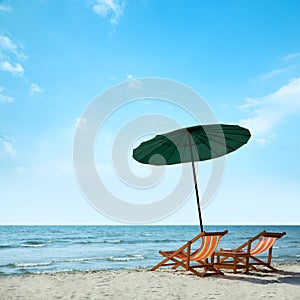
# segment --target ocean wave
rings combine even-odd
[[[23,247],[31,247],[35,248],[39,247],[43,247],[47,246],[47,244],[39,243],[34,244],[26,243],[25,244],[21,244],[18,246]]]
[[[102,243],[107,244],[119,244],[124,242],[124,241],[117,239],[111,239],[113,240],[108,239],[106,240],[94,240],[80,241],[76,241],[72,244],[104,244]]]
[[[124,242],[121,240],[115,239],[117,240],[104,240],[103,243],[111,243],[116,244]]]
[[[157,240],[152,241],[150,239],[149,242],[162,243],[167,243],[178,242],[178,240],[164,239],[159,239]]]
[[[77,271],[77,269],[70,268],[70,269],[53,270],[46,270],[34,272],[34,274],[56,274],[68,272],[73,272]],[[85,271],[83,270],[78,270],[80,271]]]
[[[133,257],[137,259],[144,259],[145,258],[144,255],[140,254],[136,254],[134,255],[130,255]]]
[[[105,258],[103,257],[89,257],[85,258],[78,258],[68,259],[56,261],[56,262],[60,263],[67,262],[79,262],[90,261],[105,260]]]
[[[285,245],[273,246],[274,249],[289,249],[300,248],[300,245],[298,244],[296,245]]]
[[[112,256],[107,258],[108,261],[119,262],[125,261],[138,260],[143,260],[144,258],[144,256],[142,255],[136,254],[138,255],[132,255],[125,257],[114,257]]]
[[[45,266],[49,266],[53,263],[51,262],[42,262],[38,263],[13,263],[8,265],[8,266],[16,268],[23,268]]]
[[[140,239],[142,240],[136,239],[138,240],[134,240],[122,241],[122,243],[127,244],[139,244],[156,243],[173,243],[177,242],[175,243],[181,242],[177,240],[167,239],[158,239],[154,240],[150,239]],[[184,241],[183,242],[184,244]]]
[[[44,243],[44,241],[35,241],[29,240],[25,242],[25,244],[32,245],[38,245]]]
[[[96,243],[103,244],[136,244],[155,243],[171,243],[178,242],[178,240],[168,239],[155,239],[157,240],[145,239],[128,240],[114,239],[106,239],[104,240],[93,240],[79,241],[75,241],[74,244],[98,244]]]
[[[14,246],[5,244],[0,244],[0,249],[11,248],[15,247]]]

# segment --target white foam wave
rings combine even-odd
[[[19,246],[24,247],[34,247],[32,248],[43,247],[47,245],[48,244],[22,244]]]
[[[92,257],[88,258],[80,258],[68,259],[60,261],[57,262],[78,262],[89,261],[98,260],[102,260],[105,258],[101,257]]]
[[[45,262],[41,263],[14,263],[14,266],[17,267],[22,268],[31,267],[44,266],[48,266],[52,264],[51,262]]]
[[[118,262],[124,261],[139,260],[143,260],[144,258],[144,256],[142,255],[130,255],[132,256],[122,257],[112,257],[114,256],[108,257],[109,262],[110,261],[120,261]]]
[[[121,240],[115,239],[117,240],[104,240],[104,243],[121,243]]]

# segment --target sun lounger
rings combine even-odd
[[[216,268],[215,268],[213,264],[214,260],[214,253],[218,246],[220,240],[228,231],[226,230],[222,232],[203,232],[196,236],[191,240],[186,243],[181,247],[177,250],[173,251],[159,251],[160,254],[165,257],[163,260],[151,269],[153,271],[161,267],[166,266],[172,266],[172,269],[175,269],[179,267],[183,267],[187,271],[189,271],[198,276],[204,276],[216,274],[222,274],[222,272]],[[201,243],[200,248],[192,252],[192,245],[201,238]],[[203,272],[199,272],[196,268],[203,268]]]
[[[266,271],[266,269],[269,271],[279,271],[271,265],[272,253],[273,246],[276,241],[287,233],[283,232],[284,233],[278,233],[263,231],[254,237],[250,239],[239,247],[232,250],[228,250],[220,249],[220,251],[216,252],[215,256],[217,260],[214,266],[217,268],[223,268],[232,269],[235,274],[238,269],[244,269],[247,273],[251,269],[257,271]],[[267,261],[263,261],[258,255],[268,250],[268,256]],[[256,266],[261,266],[266,267],[263,269],[259,268]],[[253,244],[257,241],[256,245],[254,247]]]

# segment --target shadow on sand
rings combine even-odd
[[[300,274],[299,272],[283,271],[278,271],[280,272],[270,273],[272,272],[266,273],[260,273],[256,272],[245,274],[247,273],[239,273],[235,274],[229,273],[225,273],[224,276],[219,277],[228,280],[237,280],[254,283],[257,284],[265,284],[282,283],[287,284],[296,285],[300,286]]]

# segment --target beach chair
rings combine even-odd
[[[222,232],[202,232],[186,243],[181,247],[177,250],[173,251],[159,251],[160,254],[165,257],[161,262],[154,266],[151,270],[153,271],[161,267],[166,266],[173,266],[172,269],[175,269],[179,267],[183,267],[187,271],[189,271],[196,275],[201,277],[209,275],[219,274],[223,274],[222,272],[213,266],[214,260],[214,253],[218,246],[220,240],[228,231],[226,230]],[[192,244],[194,244],[197,240],[201,239],[201,243],[200,248],[192,252]],[[203,268],[205,272],[200,272],[195,270],[197,268]],[[209,258],[212,260],[209,263]],[[169,261],[173,261],[170,264]]]
[[[276,241],[277,240],[286,234],[286,232],[280,233],[276,233],[272,232],[262,231],[262,232],[250,239],[246,242],[237,248],[233,250],[226,250],[222,249],[215,253],[217,260],[214,267],[220,268],[224,268],[233,269],[235,274],[237,269],[245,269],[247,273],[251,269],[257,271],[279,271],[271,265],[272,253],[273,246]],[[268,251],[267,261],[263,261],[258,255],[267,251]],[[257,268],[257,266],[261,266],[266,267],[263,269]],[[254,247],[253,244],[257,241],[256,245]]]

